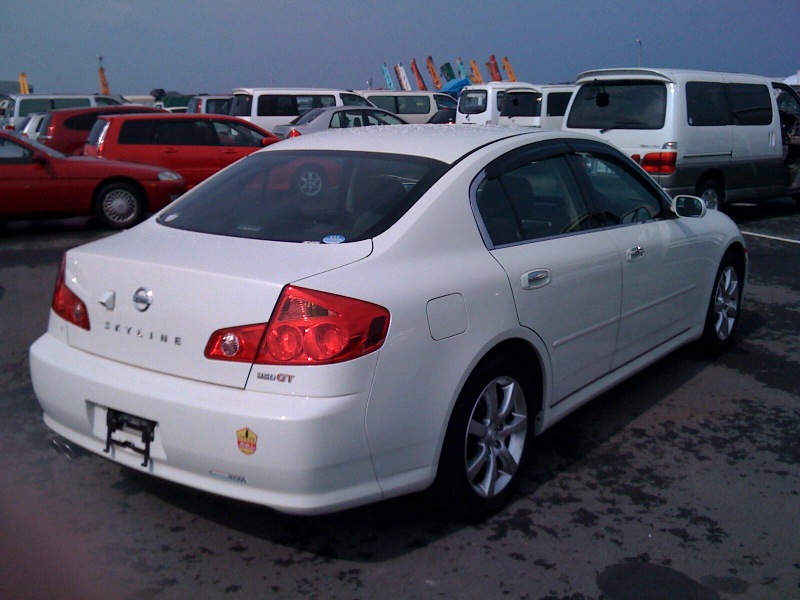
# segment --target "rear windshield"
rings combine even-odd
[[[396,222],[449,167],[444,163],[425,158],[389,154],[333,151],[268,151],[253,154],[212,178],[172,205],[159,218],[159,223],[172,228],[226,236],[303,243],[341,243],[368,239],[383,232]]]
[[[542,94],[537,92],[507,92],[500,116],[514,117],[512,116],[524,116],[537,117],[541,115]]]
[[[581,129],[660,129],[664,126],[666,110],[666,86],[663,82],[638,80],[624,81],[596,81],[582,85],[578,88],[567,118],[567,127]]]
[[[485,112],[487,108],[488,93],[484,90],[465,90],[460,95],[458,103],[458,110],[463,114],[479,114]]]

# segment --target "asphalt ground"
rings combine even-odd
[[[746,235],[751,269],[736,347],[712,361],[689,348],[681,349],[600,397],[537,438],[535,457],[516,499],[503,512],[481,524],[463,525],[421,494],[322,517],[300,518],[207,494],[142,475],[71,446],[47,430],[31,388],[27,359],[28,346],[45,331],[52,287],[62,252],[67,248],[107,234],[89,219],[15,223],[0,228],[0,421],[0,600],[58,599],[299,598],[511,598],[545,600],[800,599],[800,336],[800,208],[789,199],[727,209]]]

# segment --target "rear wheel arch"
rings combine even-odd
[[[514,494],[530,457],[537,420],[541,414],[543,393],[543,372],[539,354],[527,340],[510,338],[494,346],[477,362],[462,386],[448,419],[437,467],[434,491],[446,504],[448,511],[454,511],[467,520],[481,519],[501,509]],[[512,407],[506,413],[501,407],[510,401]]]

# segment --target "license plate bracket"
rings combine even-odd
[[[112,445],[129,449],[143,456],[142,467],[147,467],[151,461],[151,444],[155,438],[155,432],[156,422],[108,408],[106,415],[106,421],[107,431],[104,452],[109,453]],[[141,447],[129,439],[115,439],[114,434],[122,431],[140,434]]]

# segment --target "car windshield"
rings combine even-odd
[[[33,139],[26,136],[22,136],[22,134],[18,132],[8,132],[12,137],[22,141],[29,146],[33,147],[37,151],[52,157],[58,157],[63,158],[67,156]]]
[[[159,218],[159,223],[172,228],[226,236],[301,243],[341,243],[368,239],[383,232],[398,220],[447,169],[447,164],[427,158],[379,153],[335,151],[268,151],[253,154],[212,178],[170,206]]]
[[[630,81],[604,81],[596,80],[591,83],[582,85],[577,91],[568,115],[567,128],[612,130],[613,129],[659,129],[664,126],[666,110],[666,87],[664,83],[657,81],[636,80]]]

